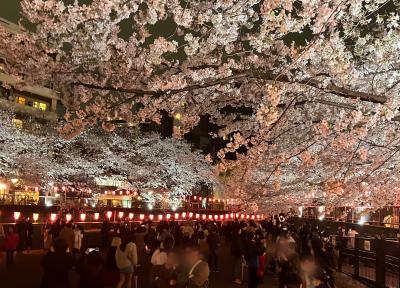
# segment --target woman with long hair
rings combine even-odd
[[[123,287],[125,283],[127,288],[132,288],[132,276],[134,271],[134,267],[138,264],[137,249],[136,244],[130,239],[124,236],[121,243],[118,247],[115,254],[116,263],[120,273],[120,279],[118,283],[117,288]]]

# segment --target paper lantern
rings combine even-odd
[[[236,218],[239,218],[239,213],[236,213]]]
[[[259,218],[260,220],[260,215],[259,214],[256,216],[258,220]]]
[[[186,218],[186,212],[182,212],[182,218]]]
[[[170,214],[166,214],[166,218],[168,221],[171,217],[171,215]]]
[[[33,220],[36,222],[38,220],[39,216],[39,214],[37,213],[33,213]]]
[[[129,213],[129,218],[131,221],[134,217],[134,214],[133,213]]]
[[[153,220],[154,219],[154,215],[152,214],[150,214],[149,217],[150,220]]]
[[[86,214],[85,213],[81,213],[80,216],[81,221],[85,221],[86,217]]]
[[[139,218],[140,220],[144,220],[145,216],[144,214],[140,214]]]
[[[211,215],[209,215],[209,219],[212,220],[213,218],[213,216]]]
[[[123,218],[124,214],[123,210],[122,212],[121,210],[118,214],[118,216],[120,219]]]
[[[179,219],[179,213],[175,213],[174,217],[176,220]]]
[[[194,196],[194,200],[197,200],[197,196]]]
[[[231,219],[235,218],[234,217],[234,213],[231,213],[230,216]]]
[[[164,216],[160,214],[159,216],[158,214],[158,220],[161,221],[162,221],[163,217]]]
[[[200,214],[196,213],[195,216],[196,219],[199,219],[200,218]]]
[[[253,219],[255,219],[255,215],[251,215],[251,219],[255,220]]]
[[[15,213],[14,211],[14,219],[17,221],[20,217],[21,213],[16,211]]]
[[[95,212],[97,213],[94,213],[94,219],[97,220],[99,219],[99,213]]]
[[[203,214],[202,217],[203,220],[205,220],[207,216],[206,214]]]
[[[218,215],[214,215],[214,219],[217,220],[219,216]]]
[[[51,213],[50,218],[53,223],[56,219],[56,215],[57,216],[55,213]]]
[[[244,219],[245,217],[244,213],[243,215],[242,213],[240,216],[241,219]]]
[[[72,217],[72,215],[70,214],[66,214],[66,220],[67,222],[71,221]]]
[[[225,214],[225,218],[224,216],[225,219],[229,219],[230,215],[229,217],[229,214]]]
[[[111,219],[112,215],[112,211],[107,211],[106,215],[107,213],[107,218]]]
[[[193,213],[191,211],[189,214],[189,218],[192,218],[193,217]]]

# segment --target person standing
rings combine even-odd
[[[208,284],[208,280],[210,272],[207,262],[203,261],[200,254],[199,249],[197,245],[194,245],[186,247],[184,256],[185,260],[184,268],[180,275],[178,275],[178,279],[177,281],[178,287],[193,288],[205,288]]]
[[[8,228],[8,232],[5,237],[4,245],[4,249],[6,253],[6,265],[7,267],[11,266],[13,262],[14,252],[17,248],[19,243],[19,236],[15,231],[14,233],[14,228],[15,227],[11,226]]]
[[[72,228],[72,224],[71,223],[67,223],[61,230],[59,234],[59,237],[63,239],[64,239],[65,243],[66,243],[70,253],[72,253],[74,246],[75,240],[75,236],[74,232]]]
[[[209,249],[209,259],[208,263],[210,267],[213,272],[218,272],[218,255],[217,251],[220,245],[220,240],[217,231],[216,227],[212,227],[211,232],[207,237],[207,241]]]
[[[116,264],[119,270],[120,274],[120,279],[117,285],[117,288],[123,287],[125,283],[127,288],[132,288],[132,276],[134,271],[134,267],[137,265],[138,261],[136,244],[131,241],[125,237],[124,237],[121,243],[118,247],[116,251],[115,256]]]
[[[242,284],[241,269],[242,262],[244,258],[244,240],[241,232],[242,232],[240,228],[235,226],[235,230],[232,234],[232,240],[231,247],[230,251],[233,258],[232,265],[233,263],[232,271],[232,275],[234,283],[241,285]]]
[[[26,229],[27,233],[26,244],[27,253],[29,253],[29,252],[32,247],[33,230],[33,226],[32,221],[31,223],[29,216],[26,220]]]
[[[27,233],[27,229],[26,222],[24,217],[22,217],[20,221],[17,222],[16,227],[16,232],[18,233],[19,237],[19,241],[17,249],[19,253],[22,253],[23,249],[24,251],[26,247]]]
[[[248,288],[257,288],[259,281],[258,268],[259,270],[259,256],[263,254],[262,253],[259,248],[256,242],[255,235],[253,232],[249,232],[248,234],[247,232],[247,239],[246,246],[245,257],[248,263]]]
[[[61,237],[54,239],[53,244],[54,252],[49,252],[45,255],[43,257],[41,261],[41,266],[43,267],[44,271],[40,288],[69,288],[69,272],[73,265],[73,259],[70,253],[66,253],[67,245]]]
[[[81,228],[77,225],[75,225],[74,230],[74,249],[78,250],[79,252],[81,249],[83,236],[83,232]]]

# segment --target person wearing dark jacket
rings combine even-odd
[[[42,279],[41,288],[69,288],[69,272],[73,265],[73,259],[70,253],[66,253],[67,245],[62,238],[56,238],[53,243],[54,252],[49,252],[43,257],[41,261],[41,265],[44,269],[44,273]]]
[[[259,281],[258,273],[259,263],[259,256],[261,256],[263,252],[261,250],[259,246],[260,245],[257,245],[254,232],[250,232],[248,233],[247,234],[247,239],[245,251],[245,257],[248,264],[248,288],[257,288]]]
[[[209,250],[209,256],[208,263],[212,272],[218,272],[218,256],[217,252],[218,248],[220,245],[220,241],[219,236],[215,227],[213,227],[210,234],[209,234],[207,238],[207,242]]]
[[[82,257],[80,262],[78,266],[78,270],[80,274],[79,288],[105,288],[104,279],[104,269],[103,260],[98,251],[94,250],[87,255],[86,254]]]
[[[233,265],[232,268],[232,273],[233,281],[237,284],[242,284],[242,282],[241,267],[244,256],[244,244],[245,240],[242,235],[243,235],[241,229],[240,230],[238,226],[232,234],[232,238],[231,247],[230,251],[233,258],[232,261]]]

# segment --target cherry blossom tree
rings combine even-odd
[[[143,191],[151,190],[166,192],[178,196],[190,195],[195,188],[202,182],[212,186],[218,187],[218,177],[214,175],[211,165],[196,151],[192,152],[188,143],[174,139],[162,139],[156,134],[143,134],[131,129],[121,128],[118,132],[106,133],[93,128],[88,130],[71,140],[61,139],[55,128],[49,125],[41,126],[39,131],[20,129],[12,126],[10,113],[1,112],[0,123],[0,171],[4,174],[10,176],[18,176],[33,186],[47,187],[49,183],[55,183],[71,185],[75,187],[96,189],[96,179],[103,178],[109,178],[126,182],[134,188]]]
[[[23,17],[35,27],[34,31],[25,30],[19,35],[0,30],[0,54],[5,63],[4,70],[21,80],[20,85],[52,83],[60,93],[67,110],[65,117],[67,124],[60,130],[64,135],[74,137],[100,121],[108,132],[115,128],[106,120],[118,117],[132,124],[160,120],[160,111],[181,114],[182,133],[189,131],[198,123],[201,115],[208,115],[220,128],[216,137],[232,136],[233,141],[219,153],[219,171],[225,173],[228,190],[242,198],[246,204],[260,207],[285,204],[294,205],[318,200],[327,205],[367,203],[377,207],[389,203],[398,195],[398,141],[397,137],[400,75],[398,56],[400,51],[399,4],[398,0],[315,0],[277,0],[151,1],[129,0],[99,0],[80,5],[79,0],[67,5],[62,0],[21,0]],[[237,160],[233,162],[226,159],[226,152],[235,154]],[[240,113],[244,108],[251,109],[251,113]]]

